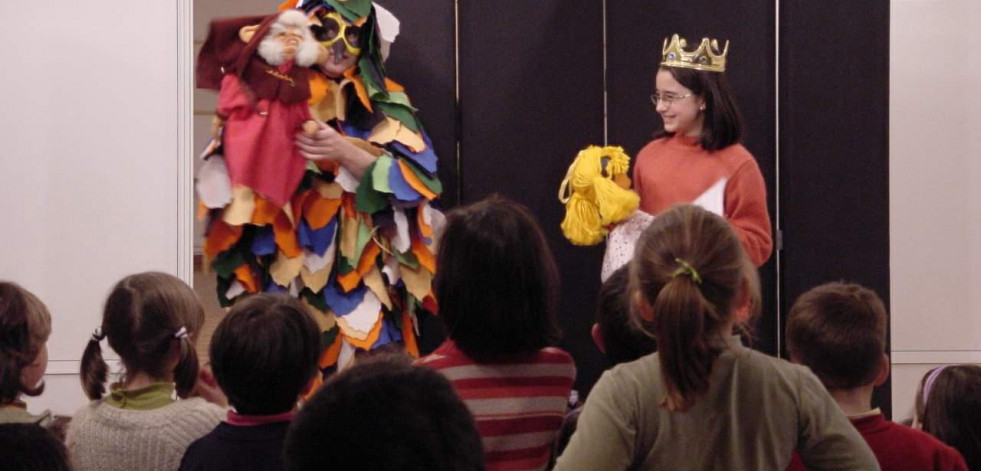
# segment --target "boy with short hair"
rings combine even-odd
[[[256,294],[238,302],[216,328],[210,347],[210,357],[215,378],[234,410],[211,432],[190,445],[181,462],[180,470],[284,470],[282,451],[289,424],[293,417],[300,394],[318,372],[317,363],[321,348],[319,328],[300,300],[281,294]]]
[[[926,433],[888,421],[878,408],[872,409],[871,402],[874,387],[881,385],[888,378],[890,361],[885,352],[887,315],[884,305],[875,292],[859,285],[834,282],[813,288],[799,297],[791,308],[787,322],[787,343],[791,361],[808,366],[820,380],[872,449],[883,471],[898,470],[944,470],[967,471],[966,463],[958,452]],[[787,471],[806,469],[795,453]]]
[[[381,355],[366,359],[331,377],[303,407],[292,424],[284,449],[288,471],[309,471],[325,469],[377,471],[481,471],[485,470],[482,444],[473,417],[448,380],[441,374],[428,368],[411,366],[409,358]]]
[[[657,351],[655,339],[632,324],[630,317],[630,297],[628,293],[629,264],[617,269],[601,286],[598,297],[598,304],[594,323],[591,332],[592,339],[597,347],[605,356],[611,366],[632,361]]]

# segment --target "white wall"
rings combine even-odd
[[[53,331],[48,343],[50,358],[47,393],[28,402],[34,412],[48,408],[59,414],[70,414],[85,402],[76,374],[84,345],[101,316],[102,301],[113,283],[129,273],[156,269],[190,278],[190,111],[189,67],[190,48],[190,0],[141,2],[53,0],[44,2],[0,1],[0,63],[5,65],[0,77],[0,138],[0,202],[3,208],[0,236],[0,278],[17,281],[45,301],[53,315]]]
[[[916,386],[923,373],[934,365],[946,363],[981,362],[981,96],[977,93],[981,82],[981,56],[973,33],[981,18],[981,2],[974,0],[892,0],[890,58],[890,222],[893,400],[895,419],[909,417]],[[861,45],[856,45],[855,53],[861,53]]]

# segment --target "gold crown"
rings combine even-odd
[[[703,38],[698,48],[693,52],[686,52],[687,42],[676,33],[671,38],[670,43],[665,37],[661,66],[688,68],[698,70],[716,72],[725,72],[727,50],[730,42],[726,41],[724,49],[720,54],[717,39]]]

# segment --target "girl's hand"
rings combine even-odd
[[[228,407],[228,399],[218,386],[209,363],[200,367],[197,381],[193,390],[192,395],[201,397],[210,402],[223,407]]]

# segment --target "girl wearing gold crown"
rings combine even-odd
[[[669,41],[665,39],[661,64],[655,78],[655,93],[650,97],[663,122],[663,127],[654,140],[638,153],[634,170],[634,186],[641,198],[640,209],[655,216],[680,203],[694,203],[724,217],[734,228],[751,261],[758,267],[767,261],[772,251],[771,226],[767,210],[765,184],[755,158],[740,144],[743,126],[742,118],[725,75],[728,41],[721,53],[716,41],[705,38],[693,52],[685,51],[686,41],[675,34]]]

